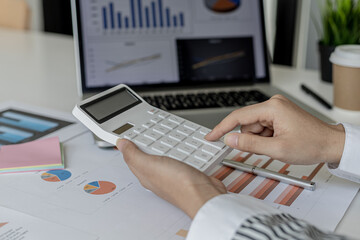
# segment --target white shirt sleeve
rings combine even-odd
[[[340,163],[341,164],[328,164],[328,168],[331,173],[335,175],[355,182],[360,183],[360,126],[357,126],[349,124],[343,123],[346,135],[344,149]]]
[[[247,219],[255,215],[264,214],[275,214],[282,213],[278,210],[265,204],[260,200],[245,195],[223,194],[210,200],[205,204],[201,208],[198,212],[193,221],[188,235],[186,240],[196,240],[200,239],[213,240],[227,240],[232,239],[239,225]]]
[[[212,240],[226,240],[245,239],[272,240],[295,239],[344,240],[349,239],[344,236],[340,236],[333,233],[327,233],[320,230],[314,226],[302,220],[294,218],[290,214],[284,213],[266,204],[262,201],[245,195],[226,194],[222,194],[208,201],[198,212],[193,221],[186,240],[197,240],[201,239]]]

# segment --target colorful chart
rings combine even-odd
[[[64,181],[70,178],[72,174],[69,171],[65,170],[51,170],[42,174],[41,177],[44,180],[50,182],[59,182]]]
[[[116,189],[116,185],[114,183],[106,181],[96,181],[89,183],[84,187],[84,191],[87,193],[95,195],[101,195],[110,193]]]
[[[111,29],[126,29],[133,28],[131,29],[154,28],[160,28],[158,29],[177,27],[183,27],[186,25],[184,12],[175,10],[169,7],[163,3],[163,0],[153,1],[148,5],[142,2],[142,0],[130,0],[129,2],[130,12],[126,13],[126,12],[116,10],[116,6],[112,1],[107,5],[103,6],[101,12],[102,16],[103,28],[104,30]]]
[[[230,12],[235,10],[240,6],[241,2],[240,0],[205,0],[205,3],[208,8],[213,11],[218,12]]]
[[[9,223],[7,222],[3,222],[5,223],[0,223],[0,228],[6,225],[7,224]]]
[[[15,112],[10,111],[3,113],[1,117],[0,118],[0,122],[3,123],[13,126],[27,129],[39,132],[44,132],[56,127],[59,126],[59,123],[49,121],[28,116],[24,114],[17,113]]]
[[[279,181],[268,179],[263,179],[260,183],[251,185],[258,176],[249,173],[237,171],[234,169],[229,167],[221,166],[211,175],[221,181],[223,181],[231,175],[232,181],[227,184],[227,191],[237,194],[242,193],[249,185],[252,190],[247,193],[249,195],[259,199],[264,200],[272,194],[278,196],[272,200],[275,203],[286,206],[291,206],[304,190],[304,189],[299,187],[290,185],[280,192],[274,192],[280,183]],[[239,152],[232,160],[249,164],[265,169],[269,167],[275,160],[271,158],[266,159],[260,159],[254,160],[257,158],[256,154]],[[306,175],[302,176],[302,179],[311,180],[317,175],[324,165],[323,163],[309,167],[309,171]],[[276,171],[286,175],[290,173],[289,169],[290,165],[281,163],[283,165]],[[254,163],[246,162],[253,158]]]

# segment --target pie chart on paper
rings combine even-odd
[[[110,193],[116,189],[116,185],[114,183],[106,181],[96,181],[89,183],[84,187],[84,191],[87,193],[95,195],[102,195]]]
[[[233,11],[239,8],[241,4],[241,0],[205,0],[205,4],[207,7],[208,8],[213,11],[216,12],[224,13]]]
[[[44,180],[50,182],[59,182],[64,181],[70,178],[71,176],[71,172],[66,170],[51,170],[42,174],[41,177]]]

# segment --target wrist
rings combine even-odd
[[[324,156],[326,157],[325,160],[327,163],[334,164],[339,164],[341,159],[344,148],[345,142],[345,130],[342,124],[337,124],[339,125],[329,125],[330,131],[329,131],[325,142],[326,146]]]
[[[186,204],[186,209],[183,209],[188,216],[192,219],[193,219],[202,206],[206,204],[206,202],[207,202],[213,198],[222,194],[217,188],[211,185],[193,185],[191,190],[191,194],[189,199],[191,199],[189,203]]]

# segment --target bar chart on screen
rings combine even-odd
[[[97,35],[115,34],[120,33],[125,34],[138,33],[150,33],[155,30],[157,34],[160,32],[172,34],[176,31],[183,32],[189,31],[191,22],[189,12],[189,0],[180,1],[158,0],[127,0],[121,1],[117,0],[99,1],[95,0],[88,4],[90,9],[88,18],[92,22],[93,32]]]
[[[232,168],[220,165],[215,168],[211,173],[212,176],[222,181],[227,188],[228,192],[241,195],[248,195],[261,200],[283,211],[290,213],[294,216],[307,220],[319,226],[319,222],[329,222],[329,218],[333,222],[324,227],[330,230],[334,230],[344,213],[347,205],[346,200],[339,205],[337,196],[342,195],[353,194],[352,189],[356,186],[332,175],[328,170],[324,163],[306,166],[300,165],[291,165],[278,161],[266,156],[243,152],[235,151],[226,158],[236,161],[252,165],[284,174],[316,182],[316,191],[306,190],[300,187],[294,186],[277,181],[236,170]],[[336,201],[338,209],[331,207]]]

